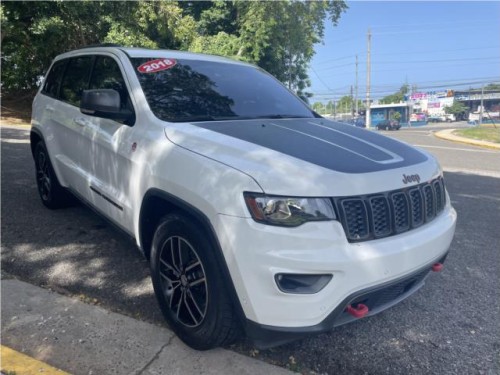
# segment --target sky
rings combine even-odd
[[[442,89],[466,89],[470,87],[481,87],[482,83],[500,82],[500,2],[458,1],[384,1],[348,1],[349,10],[342,14],[337,26],[328,21],[325,28],[323,43],[315,46],[316,53],[310,64],[309,75],[312,85],[309,90],[314,94],[310,102],[336,100],[350,93],[350,87],[355,85],[356,66],[355,60],[358,55],[358,99],[366,99],[367,32],[371,29],[371,97],[375,99],[394,93],[405,83],[417,86],[418,91],[436,91]]]

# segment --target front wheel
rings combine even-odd
[[[47,207],[51,209],[66,207],[73,203],[73,199],[69,192],[60,185],[51,163],[47,150],[43,142],[41,141],[36,144],[34,154],[36,173],[36,179],[38,191],[43,204]]]
[[[161,309],[166,320],[177,335],[188,345],[197,350],[205,350],[229,344],[237,338],[239,331],[236,317],[218,266],[215,260],[215,250],[199,227],[189,218],[181,214],[169,214],[162,219],[154,235],[151,257],[151,267],[154,290]]]

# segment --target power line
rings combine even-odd
[[[329,86],[324,82],[322,78],[321,78],[313,67],[311,67],[311,69],[317,77],[322,84],[329,90],[331,90]]]
[[[455,64],[452,66],[453,68],[460,67],[464,67],[474,65],[474,66],[485,65],[489,65],[493,64],[498,65],[498,62],[494,61],[490,61],[492,62],[471,62],[464,64]],[[374,72],[380,73],[383,72],[404,72],[410,70],[406,67],[402,67],[401,69],[389,69],[375,70]],[[417,70],[429,70],[429,66],[418,66],[416,67],[412,67],[411,69],[412,71]],[[433,70],[438,70],[439,68],[443,69],[443,68],[447,69],[450,67],[446,66],[438,66],[433,68],[435,69]]]
[[[373,29],[387,28],[400,27],[420,27],[420,28],[428,26],[433,26],[454,25],[470,25],[471,23],[480,22],[484,22],[484,19],[480,19],[472,20],[468,19],[467,21],[449,21],[447,22],[445,21],[437,23],[425,23],[411,24],[389,25],[384,25],[372,26]]]
[[[420,90],[438,89],[451,88],[463,86],[468,86],[472,85],[485,84],[486,79],[472,79],[472,80],[455,83],[444,83],[433,85],[423,85],[420,83],[416,83]],[[330,97],[335,96],[337,97],[348,96],[345,91],[342,92],[315,93],[313,93],[313,96],[326,96]],[[394,89],[385,89],[371,90],[371,93],[382,94],[390,94],[394,93],[398,91],[400,86],[395,85]],[[489,80],[488,84],[499,84],[499,77],[495,77],[494,80]],[[499,90],[485,90],[485,92],[496,92]]]
[[[337,58],[330,59],[324,60],[317,62],[315,62],[316,65],[321,64],[330,63],[328,62],[344,60],[349,59],[353,57],[355,57],[355,55],[348,55],[350,56],[345,56]]]
[[[402,60],[396,61],[377,61],[374,63],[379,64],[397,64],[395,63],[401,64],[402,62],[406,64],[413,63],[432,63],[453,62],[474,61],[491,60],[493,59],[497,61],[500,59],[500,57],[480,57],[472,58],[450,59],[428,60],[408,60],[400,61]]]
[[[386,32],[376,32],[373,34],[378,36],[387,35],[391,35],[412,34],[416,33],[421,34],[425,34],[425,32],[434,32],[432,33],[440,32],[444,32],[457,30],[470,29],[472,28],[477,30],[483,27],[491,28],[491,24],[484,23],[482,24],[478,24],[472,25],[453,28],[441,28],[439,29],[427,28],[423,30],[419,27],[418,29],[412,30],[402,30]]]
[[[456,79],[445,80],[435,81],[436,80],[428,81],[415,81],[414,83],[419,85],[426,84],[440,84],[445,85],[449,84],[462,83],[465,81],[469,82],[470,81],[477,81],[481,83],[484,83],[488,81],[496,81],[500,79],[500,76],[487,76],[485,77],[464,78]],[[376,85],[377,88],[384,87],[393,87],[402,84],[400,83],[391,83],[393,84],[380,85]],[[351,86],[348,85],[338,87],[332,90],[340,90],[347,89]]]
[[[477,57],[471,58],[449,59],[427,60],[408,60],[400,61],[402,60],[392,61],[377,61],[371,63],[375,65],[382,64],[411,64],[434,63],[456,62],[471,61],[495,60],[495,62],[499,60],[499,57],[495,56],[490,57]],[[348,63],[346,64],[335,65],[318,69],[320,71],[330,70],[342,67],[349,66],[354,66],[356,63]],[[366,61],[360,61],[361,64],[366,64]]]
[[[500,45],[494,45],[496,46],[481,47],[463,48],[443,50],[414,50],[396,53],[372,53],[373,56],[388,56],[409,55],[419,53],[419,54],[428,53],[460,52],[463,51],[480,50],[493,49],[500,50]],[[336,61],[339,61],[349,59],[354,57],[357,55],[346,55],[348,56],[343,56],[335,58],[323,60],[314,63],[314,65],[321,65]]]
[[[418,53],[438,53],[449,52],[466,51],[475,50],[496,49],[496,50],[500,49],[500,44],[495,46],[481,47],[463,48],[444,50],[412,50],[403,52],[395,53],[378,53],[373,55],[377,56],[381,56],[402,55],[406,55]]]

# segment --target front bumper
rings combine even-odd
[[[259,327],[272,332],[311,333],[324,331],[348,321],[341,316],[346,304],[361,294],[400,282],[425,269],[429,270],[431,265],[442,258],[447,253],[455,231],[456,213],[449,203],[433,221],[414,230],[390,237],[358,243],[348,243],[342,226],[337,221],[309,223],[296,228],[285,228],[269,226],[257,223],[250,219],[219,215],[215,227],[239,300],[246,317],[248,334],[259,342],[258,335],[251,333],[259,331]],[[333,274],[333,279],[320,291],[313,294],[294,294],[281,291],[275,281],[275,275],[280,273],[299,274]],[[382,304],[373,313],[380,311],[408,296],[422,285],[424,278],[388,304]]]
[[[362,304],[368,307],[369,311],[366,317],[372,316],[381,312],[393,306],[407,298],[420,289],[424,285],[425,280],[435,263],[444,263],[447,253],[444,256],[421,269],[411,274],[393,281],[359,291],[354,293],[343,300],[323,321],[316,325],[305,327],[278,327],[262,325],[248,320],[246,322],[245,330],[248,338],[260,349],[265,349],[284,344],[294,340],[332,330],[335,327],[355,321],[359,319],[351,315],[347,312],[347,307]]]

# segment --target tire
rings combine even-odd
[[[34,154],[37,187],[42,202],[48,209],[56,209],[70,206],[74,203],[74,199],[69,192],[60,185],[51,163],[50,158],[44,143],[41,141],[36,144]]]
[[[218,266],[214,256],[215,250],[208,240],[206,235],[187,217],[181,214],[173,213],[162,218],[154,236],[151,253],[151,269],[154,291],[163,314],[172,329],[183,342],[194,349],[201,350],[206,350],[232,343],[239,335],[239,325]]]

